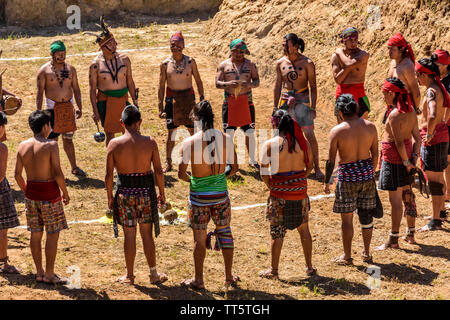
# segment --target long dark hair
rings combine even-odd
[[[292,33],[290,33],[285,36],[284,35],[284,39],[286,39],[286,41],[291,41],[294,46],[298,45],[298,47],[302,53],[304,53],[303,52],[305,48],[305,44],[303,40],[304,39],[299,38],[296,34]]]
[[[198,119],[201,123],[201,128],[204,133],[209,132],[207,131],[214,128],[214,114],[212,110],[212,106],[208,100],[202,100],[193,107],[193,113]],[[212,150],[212,143],[214,143],[217,149],[217,143],[214,135],[206,137],[207,148],[209,149],[210,153],[215,161],[215,153],[213,148]],[[214,175],[215,172],[215,165],[214,161],[211,161],[211,170]],[[220,158],[218,163],[219,167],[219,173],[220,171]],[[217,155],[220,157],[220,151],[221,150],[217,150],[219,154]]]
[[[284,141],[288,141],[288,149],[289,153],[295,152],[295,146],[296,142],[295,135],[295,130],[294,121],[287,111],[282,109],[278,109],[273,113],[272,118],[272,122],[279,131],[279,135],[283,136],[283,142],[280,147],[281,152],[283,148]],[[289,139],[286,137],[289,136]]]
[[[403,89],[405,88],[405,84],[398,78],[394,77],[390,77],[390,78],[385,79],[389,82],[393,84],[401,89]],[[396,106],[399,98],[403,100],[406,104],[407,102],[407,93],[401,94],[397,92],[396,94],[395,92],[394,105],[395,106]]]

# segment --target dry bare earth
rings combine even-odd
[[[355,218],[354,267],[336,267],[329,261],[341,253],[340,217],[332,213],[333,198],[311,202],[310,227],[313,238],[313,261],[320,275],[309,279],[305,278],[303,256],[298,235],[294,232],[288,233],[281,259],[281,281],[272,281],[259,278],[256,273],[270,264],[269,227],[265,220],[263,207],[233,212],[232,226],[236,244],[234,270],[241,278],[240,288],[226,292],[222,290],[223,270],[221,253],[208,251],[205,263],[206,292],[196,292],[180,287],[179,283],[193,273],[192,246],[192,232],[184,225],[162,227],[162,232],[156,241],[158,269],[168,274],[171,279],[160,287],[150,285],[148,277],[148,269],[139,240],[136,261],[136,287],[126,287],[114,281],[126,271],[122,250],[123,237],[121,231],[119,239],[114,239],[111,225],[95,224],[73,224],[68,231],[62,231],[56,265],[57,271],[63,274],[68,266],[77,265],[81,270],[82,289],[75,290],[38,284],[33,280],[34,265],[28,248],[29,232],[23,229],[14,229],[9,232],[10,247],[9,254],[13,263],[24,270],[23,275],[0,277],[0,298],[5,299],[427,299],[449,299],[449,267],[448,223],[445,230],[417,236],[419,246],[401,243],[402,249],[374,254],[375,263],[381,267],[381,289],[370,291],[365,285],[368,276],[359,255],[362,249],[362,241]],[[105,149],[103,144],[97,144],[92,137],[96,129],[90,117],[92,113],[88,100],[88,65],[93,57],[72,57],[67,60],[77,68],[83,94],[84,114],[75,137],[78,164],[90,174],[87,179],[79,180],[70,174],[70,165],[61,149],[61,158],[72,203],[65,209],[68,220],[88,220],[103,217],[107,205],[103,179],[104,173]],[[188,46],[186,53],[196,58],[206,89],[206,97],[212,101],[217,116],[216,123],[219,128],[222,93],[213,86],[217,61],[205,55],[203,32],[206,22],[154,25],[131,29],[122,27],[113,29],[121,49],[166,46],[169,34],[178,29],[183,30]],[[7,176],[12,183],[16,149],[19,142],[31,135],[26,120],[34,108],[36,71],[45,60],[2,62],[2,68],[8,68],[3,81],[6,88],[18,93],[24,99],[24,106],[17,115],[9,118],[7,144],[10,151]],[[159,64],[169,53],[168,48],[129,53],[137,86],[141,88],[140,101],[144,119],[142,131],[157,138],[164,159],[165,124],[157,116],[157,92]],[[4,58],[23,56],[46,56],[50,43],[58,38],[65,40],[69,54],[97,51],[97,47],[80,34],[55,37],[40,37],[0,40],[0,46],[4,52]],[[244,165],[240,174],[245,181],[238,183],[230,183],[232,205],[236,206],[266,202],[267,192],[262,182]],[[263,87],[254,91],[258,128],[267,128],[271,109],[272,90],[268,81],[263,81]],[[186,209],[188,185],[178,180],[174,172],[166,176],[167,196],[176,207]],[[326,111],[320,111],[317,123],[317,133],[323,158],[326,152],[327,129],[334,120]],[[387,209],[384,218],[376,223],[373,242],[379,245],[385,240],[390,227],[390,217]],[[23,196],[13,184],[16,203],[22,225],[26,225]],[[430,213],[430,202],[418,197],[418,207],[421,218]],[[320,183],[310,180],[309,195],[323,194]],[[386,192],[381,194],[385,208],[389,208]],[[417,223],[420,227],[424,223],[420,217]]]

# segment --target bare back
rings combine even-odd
[[[373,157],[372,150],[373,152],[374,145],[378,146],[378,138],[376,128],[372,123],[363,119],[358,118],[347,121],[345,121],[333,128],[330,136],[334,136],[333,140],[337,145],[337,149],[340,159],[339,164],[351,163],[360,160],[364,160]]]
[[[154,152],[157,152],[157,145],[155,140],[149,137],[136,134],[136,135],[125,134],[110,141],[112,157],[113,157],[114,165],[118,173],[122,174],[141,173],[149,172],[152,168],[151,166]]]
[[[383,136],[383,141],[388,142],[395,142],[396,139],[402,141],[409,139],[417,133],[418,133],[418,124],[416,112],[412,111],[413,112],[401,113],[395,108],[390,114],[386,122],[385,129]]]
[[[34,138],[31,138],[19,144],[18,151],[22,165],[25,169],[27,177],[27,180],[40,181],[47,181],[54,180],[55,176],[56,165],[60,165],[55,163],[55,155],[59,159],[59,155],[58,146],[56,141],[46,139],[38,140]]]
[[[234,147],[230,137],[217,129],[211,129],[214,130],[215,142],[210,142],[208,151],[207,141],[203,141],[205,132],[199,131],[191,137],[185,140],[185,145],[183,148],[183,160],[186,164],[188,158],[191,164],[192,175],[196,177],[204,177],[224,173],[227,161],[230,163],[230,158],[234,163]]]
[[[304,151],[300,147],[300,146],[296,140],[295,145],[295,150],[291,153],[289,153],[287,140],[284,140],[283,137],[278,136],[269,140],[271,151],[271,168],[274,169],[274,161],[278,161],[278,172],[284,172],[301,171],[306,170],[305,157]],[[278,157],[274,153],[274,149],[279,150],[282,145],[282,150],[278,152]]]
[[[420,102],[420,91],[416,76],[415,75],[415,70],[414,63],[408,58],[404,58],[397,64],[396,60],[392,60],[388,74],[388,78],[393,77],[399,78],[403,83],[408,93],[412,96],[414,105],[418,106]]]

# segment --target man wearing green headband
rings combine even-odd
[[[82,102],[81,93],[75,68],[71,65],[65,62],[66,54],[66,47],[62,41],[56,41],[51,44],[50,49],[52,60],[43,65],[39,70],[37,76],[37,85],[36,108],[41,111],[43,104],[43,98],[45,92],[46,103],[46,107],[50,112],[52,116],[52,131],[48,138],[57,140],[58,136],[62,133],[63,146],[72,168],[72,174],[82,177],[86,176],[85,172],[77,166],[76,159],[75,149],[73,141],[74,132],[76,129],[76,119],[80,119],[82,115]],[[74,95],[77,106],[77,111],[73,105],[73,99]]]
[[[259,75],[255,64],[248,59],[245,58],[245,54],[249,55],[250,53],[245,43],[242,39],[236,39],[231,42],[230,47],[231,53],[230,58],[220,63],[216,77],[216,87],[220,89],[224,89],[224,99],[222,107],[222,111],[223,129],[233,137],[238,126],[245,133],[247,150],[249,154],[249,165],[259,171],[259,165],[256,159],[255,114],[255,108],[252,98],[252,88],[257,88],[259,85]]]

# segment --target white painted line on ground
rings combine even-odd
[[[232,207],[232,210],[244,210],[257,207],[261,207],[266,206],[266,203],[257,203],[259,204],[255,204],[237,207]],[[96,219],[92,220],[84,220],[72,221],[68,222],[69,226],[71,224],[89,224],[93,223],[100,222],[100,219]],[[314,201],[319,200],[326,198],[330,198],[334,197],[334,194],[329,194],[327,195],[320,195],[312,196],[310,197],[310,201]],[[24,229],[28,228],[26,227],[28,226],[19,226],[15,228]]]
[[[11,58],[0,58],[0,61],[23,61],[42,60],[46,60],[52,58],[48,56],[49,57],[33,57]],[[163,47],[151,47],[139,48],[131,49],[117,50],[117,52],[122,53],[135,52],[139,51],[154,50],[165,49],[169,49],[169,46],[165,46]],[[72,57],[85,56],[94,56],[98,55],[100,52],[99,50],[98,52],[84,53],[67,55],[66,58]],[[190,47],[194,44],[187,44],[186,47]]]

